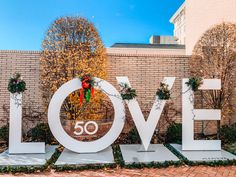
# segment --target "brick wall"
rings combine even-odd
[[[115,53],[109,55],[109,79],[112,84],[117,86],[116,80],[116,76],[127,76],[133,88],[135,88],[137,92],[137,100],[139,103],[144,114],[145,118],[147,118],[155,99],[155,95],[156,91],[159,86],[160,82],[163,81],[164,77],[176,77],[176,80],[172,89],[172,97],[176,97],[176,99],[173,99],[175,109],[181,111],[181,98],[180,94],[181,90],[181,79],[188,76],[189,71],[188,62],[189,57],[178,55],[143,54],[113,54]],[[181,114],[174,118],[176,118],[178,122],[181,122]],[[166,126],[161,126],[162,131],[166,129]],[[162,118],[160,121],[164,121]]]
[[[176,77],[175,83],[173,87],[173,97],[178,96],[181,88],[181,79],[188,76],[188,57],[184,56],[178,56],[156,55],[119,55],[113,54],[109,56],[109,80],[115,85],[117,85],[116,80],[116,76],[128,76],[132,87],[136,89],[138,95],[137,99],[140,104],[143,111],[150,110],[155,98],[155,94],[158,87],[160,83],[165,77],[172,76]],[[181,108],[180,103],[181,105],[181,98],[180,96],[173,100],[175,105],[179,110]]]
[[[42,105],[40,97],[41,97],[39,86],[39,62],[40,54],[39,52],[23,51],[0,51],[0,125],[6,124],[9,116],[7,112],[4,111],[3,107],[5,104],[8,108],[9,106],[9,99],[10,95],[8,91],[7,90],[7,86],[9,77],[15,72],[17,72],[21,73],[24,80],[26,81],[27,85],[27,89],[24,95],[24,106],[30,106],[34,108],[35,109],[41,108],[41,112],[43,108],[39,105]],[[28,127],[31,127],[34,120],[30,121],[24,121],[24,125]]]
[[[181,98],[180,94],[181,90],[181,79],[189,76],[189,70],[188,63],[189,57],[181,55],[171,55],[149,54],[134,54],[108,53],[109,78],[108,79],[112,84],[118,88],[116,81],[116,76],[128,76],[131,83],[132,87],[136,89],[138,95],[137,99],[146,117],[154,101],[155,92],[163,78],[168,76],[172,76],[176,77],[176,80],[172,90],[172,95],[175,108],[181,111]],[[0,117],[0,125],[6,124],[9,116],[2,109],[3,105],[9,105],[9,93],[7,90],[8,79],[12,73],[17,72],[21,73],[27,83],[27,90],[24,96],[24,105],[29,102],[35,107],[40,107],[43,111],[39,86],[39,62],[40,54],[39,52],[19,51],[0,51]],[[200,132],[201,128],[201,123],[197,123],[195,132]],[[177,118],[177,122],[181,122],[181,114]]]

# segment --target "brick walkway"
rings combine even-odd
[[[17,176],[18,177],[22,176],[23,177],[46,177],[50,176],[57,177],[164,177],[168,176],[181,177],[212,177],[210,176],[219,177],[236,177],[236,166],[222,167],[213,167],[203,166],[187,167],[182,166],[184,167],[177,167],[179,168],[172,167],[160,169],[112,169],[106,170],[88,171],[66,172],[49,172],[33,174],[17,174],[13,175],[7,174],[0,175],[0,176],[9,177]]]

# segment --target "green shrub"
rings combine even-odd
[[[41,142],[45,142],[47,144],[54,144],[55,142],[54,136],[53,136],[51,132],[48,124],[46,123],[41,123],[39,124],[33,128],[28,132],[29,136],[31,136],[33,142],[34,141]]]
[[[221,141],[225,144],[229,144],[236,143],[236,124],[234,124],[230,126],[226,125],[221,127],[223,128],[220,129]]]
[[[128,141],[130,141],[127,143],[134,144],[140,144],[141,142],[141,140],[138,132],[136,128],[134,128],[128,133],[127,140]]]
[[[224,149],[236,155],[236,143],[232,143],[234,144],[226,144],[224,145]]]
[[[166,135],[166,140],[165,138],[166,143],[174,143],[181,144],[182,142],[182,124],[178,123],[174,123],[170,124],[167,130]]]
[[[119,136],[121,137],[117,139],[114,144],[140,144],[141,142],[141,140],[138,133],[137,129],[135,127],[133,128],[127,133],[123,133]]]
[[[4,126],[0,128],[0,140],[5,141],[8,145],[9,135],[9,125],[4,125]]]

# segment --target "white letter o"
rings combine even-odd
[[[98,78],[94,78],[95,82],[99,85],[94,88],[99,89],[108,96],[112,103],[114,108],[114,120],[111,128],[104,136],[97,140],[89,142],[85,142],[79,141],[73,138],[66,133],[61,123],[60,118],[60,113],[61,107],[64,101],[68,95],[77,90],[81,88],[81,83],[80,79],[76,78],[71,80],[64,84],[56,91],[51,100],[49,105],[48,112],[48,123],[52,133],[59,143],[68,149],[75,152],[80,153],[93,153],[98,152],[106,148],[112,144],[116,140],[120,134],[124,126],[125,119],[125,110],[123,102],[119,93],[115,88],[115,87],[108,82],[104,80]]]

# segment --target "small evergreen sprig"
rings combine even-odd
[[[21,74],[17,73],[15,73],[9,80],[8,87],[8,91],[12,93],[12,94],[17,93],[23,93],[26,89],[26,84],[22,77],[21,78]]]
[[[132,87],[129,87],[127,83],[122,83],[124,84],[120,84],[121,89],[122,87],[121,92],[121,96],[123,100],[131,100],[135,98],[137,96],[136,91],[137,90],[130,88]]]
[[[171,94],[169,88],[168,90],[168,85],[164,83],[161,82],[160,85],[160,89],[159,87],[156,93],[156,94],[160,100],[169,100],[171,98]]]
[[[203,83],[203,79],[200,77],[191,77],[187,83],[186,81],[187,86],[191,88],[195,93],[196,90],[197,92],[199,88]]]

